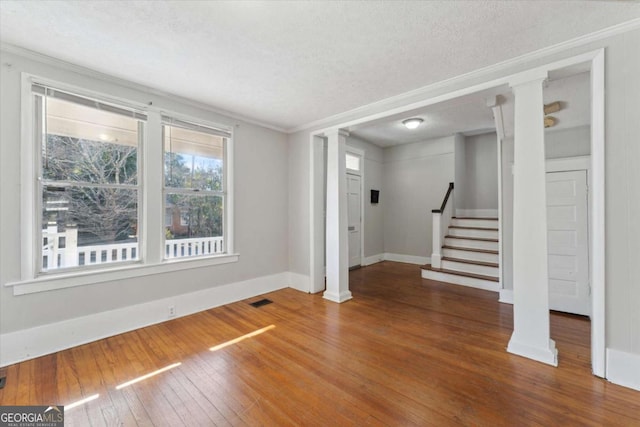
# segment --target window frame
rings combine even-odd
[[[33,130],[35,149],[34,165],[36,174],[35,197],[35,222],[41,225],[34,229],[36,241],[36,255],[34,261],[35,265],[36,277],[85,271],[109,269],[130,264],[144,264],[144,242],[142,238],[144,227],[142,227],[142,214],[144,207],[143,195],[142,190],[144,186],[142,175],[142,166],[144,162],[146,128],[147,116],[138,108],[125,106],[120,103],[106,101],[97,97],[83,95],[46,84],[33,82],[31,86],[31,97],[33,105],[34,117]],[[131,112],[133,118],[138,120],[137,128],[136,179],[135,185],[93,184],[85,182],[55,181],[66,187],[97,187],[128,189],[135,190],[137,202],[136,210],[138,235],[137,241],[136,258],[112,263],[86,263],[82,266],[68,267],[57,269],[45,269],[42,262],[43,244],[42,222],[43,218],[43,193],[50,180],[44,178],[42,151],[47,138],[46,127],[46,99],[48,90],[63,92],[73,98],[78,98],[88,101],[94,101],[106,106],[111,105],[119,110]],[[37,86],[44,88],[44,94],[37,93],[33,88]],[[79,102],[75,105],[84,105]],[[100,255],[96,252],[96,258]]]
[[[118,87],[112,91],[108,83],[97,81],[85,83],[85,87],[25,72],[21,72],[20,147],[20,177],[21,195],[20,199],[21,265],[19,278],[4,284],[12,289],[14,295],[20,295],[79,286],[110,282],[114,283],[120,280],[195,268],[203,268],[239,261],[239,255],[234,250],[233,210],[234,206],[233,177],[234,158],[233,154],[234,124],[215,123],[176,111],[156,107],[144,99],[151,95],[128,89],[126,98],[105,94],[106,90],[112,93],[123,93],[126,88]],[[35,98],[31,87],[35,84],[47,86],[82,97],[137,111],[147,115],[147,120],[143,137],[138,170],[138,217],[138,257],[137,261],[100,264],[96,266],[84,266],[79,269],[62,269],[54,271],[40,272],[38,264],[42,262],[39,222],[40,215],[36,209],[40,195],[39,167],[40,143],[37,139],[35,123]],[[226,254],[164,260],[164,204],[163,197],[164,169],[162,131],[162,119],[165,115],[230,132],[225,149],[226,185],[225,212]],[[197,114],[219,116],[202,108]],[[178,107],[186,110],[189,106],[177,100]]]
[[[166,233],[162,233],[163,262],[175,262],[182,260],[218,257],[233,253],[233,244],[231,220],[233,211],[232,198],[232,163],[228,160],[233,158],[233,132],[217,125],[175,114],[161,114],[162,140],[163,173],[162,182],[162,206],[165,211],[167,194],[183,194],[188,196],[201,197],[202,195],[221,196],[223,201],[222,221],[223,253],[217,254],[198,255],[170,258],[166,257]],[[167,187],[164,174],[165,136],[166,125],[198,132],[213,134],[219,133],[223,139],[223,167],[222,186],[221,190],[203,190],[189,189],[182,187]],[[180,214],[180,220],[181,226],[183,221],[182,211]],[[227,209],[229,204],[232,210]],[[227,237],[230,232],[231,238]]]

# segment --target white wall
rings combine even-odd
[[[439,209],[450,183],[454,178],[454,152],[455,136],[390,147],[384,149],[383,186],[381,196],[385,198],[384,209],[384,244],[386,253],[423,257],[430,257],[432,250],[432,209]]]
[[[502,230],[502,271],[503,275],[502,282],[503,289],[513,289],[513,203],[514,199],[513,190],[513,173],[514,151],[514,140],[512,136],[502,140],[502,156],[501,160],[502,166],[502,212],[501,216]]]
[[[406,105],[477,84],[604,47],[606,51],[605,59],[606,93],[605,105],[606,111],[605,127],[606,131],[606,230],[606,311],[607,344],[608,349],[627,353],[640,364],[640,304],[640,264],[637,260],[640,247],[640,197],[633,197],[640,193],[640,146],[637,142],[640,134],[640,121],[637,117],[640,110],[640,57],[637,53],[637,48],[640,44],[640,28],[594,40],[576,47],[552,51],[505,66],[494,67],[479,74],[465,76],[423,91],[414,91],[401,101]],[[400,105],[396,98],[393,104],[383,102],[361,109],[348,116],[350,120],[379,113]],[[301,131],[289,138],[291,142],[299,140],[303,145],[299,154],[300,158],[310,155],[308,140],[310,131]],[[301,250],[309,243],[309,233],[292,237],[290,251]],[[309,194],[296,201],[303,205],[309,205]],[[291,179],[309,179],[307,169],[302,174]],[[504,176],[510,175],[510,164],[503,165]],[[330,123],[323,123],[324,127],[341,124],[341,119]],[[311,263],[309,258],[296,260],[300,265]],[[627,373],[640,372],[640,368],[633,371],[626,369]]]
[[[289,270],[294,273],[307,276],[310,274],[310,247],[309,243],[310,229],[310,202],[311,197],[310,180],[311,156],[310,151],[312,147],[309,133],[300,132],[296,134],[289,135],[288,142],[288,183],[289,203],[288,207],[289,227]],[[322,199],[323,194],[316,194],[316,198]],[[318,143],[319,148],[322,153],[322,144]],[[319,251],[322,252],[325,244],[321,242],[323,246]],[[324,161],[320,158],[320,167]],[[324,186],[321,182],[320,192]]]
[[[453,216],[455,216],[455,209],[465,209],[467,202],[466,198],[467,194],[467,186],[468,182],[467,175],[466,145],[464,136],[460,134],[456,134],[454,137],[454,184],[454,205]]]
[[[619,35],[609,41],[606,56],[606,123],[605,162],[606,220],[606,275],[607,347],[635,354],[640,361],[640,275],[640,180],[640,117],[640,56],[637,51],[640,44],[640,29]],[[640,387],[640,362],[636,371],[637,386]]]
[[[498,198],[497,137],[496,133],[488,133],[480,135],[470,136],[465,138],[466,161],[465,160],[466,175],[465,196],[463,200],[463,206],[457,206],[457,208],[473,209],[498,209]]]
[[[42,62],[2,52],[0,81],[2,94],[1,101],[0,187],[2,204],[0,210],[0,332],[5,334],[39,326],[123,308],[194,292],[209,290],[223,285],[287,272],[289,264],[288,254],[289,214],[288,210],[290,189],[287,136],[281,133],[225,117],[181,100],[149,92],[132,84],[122,85],[113,80],[104,80],[86,71],[71,71],[62,65]],[[6,283],[19,281],[21,272],[21,249],[20,223],[27,215],[20,213],[20,148],[21,72],[26,72],[100,93],[145,104],[152,100],[154,107],[229,126],[235,126],[235,160],[234,164],[235,192],[235,249],[240,255],[239,262],[152,275],[18,296],[14,296],[11,287],[4,287]],[[303,181],[305,173],[298,169],[299,175]],[[176,309],[179,316],[182,308],[178,305]]]
[[[381,190],[383,181],[383,149],[369,142],[350,135],[347,139],[347,145],[364,151],[364,177],[363,181],[364,203],[363,207],[364,221],[363,226],[364,248],[364,256],[368,257],[384,253],[383,213],[384,199],[382,194],[380,194],[379,204],[372,204],[370,197],[371,189]]]
[[[590,154],[590,145],[591,141],[590,126],[586,125],[572,128],[556,130],[549,128],[545,131],[545,154],[547,159],[570,157],[585,156]]]

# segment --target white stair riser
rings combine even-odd
[[[442,260],[442,269],[465,272],[470,273],[487,276],[498,277],[499,272],[497,267],[486,266],[455,261],[446,260]]]
[[[468,260],[488,262],[497,263],[499,262],[499,258],[498,254],[487,253],[471,251],[467,251],[458,249],[451,249],[443,248],[442,251],[443,256]]]
[[[499,283],[482,279],[473,278],[447,273],[423,269],[422,272],[422,278],[427,279],[459,285],[498,292],[500,290]]]
[[[498,250],[498,242],[494,242],[482,241],[463,239],[445,238],[445,246],[451,246],[471,248],[475,249]]]
[[[451,225],[455,226],[470,227],[493,228],[498,228],[498,220],[469,219],[460,219],[452,218]]]
[[[449,228],[448,233],[449,235],[463,237],[485,238],[494,239],[498,239],[498,230],[487,230],[471,229]]]

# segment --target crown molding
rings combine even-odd
[[[38,62],[106,82],[161,97],[167,98],[195,108],[224,116],[228,118],[259,126],[283,133],[287,133],[287,129],[226,110],[217,108],[211,105],[165,91],[152,87],[136,83],[123,79],[89,68],[72,63],[21,47],[3,42],[0,42],[0,51]]]
[[[437,91],[447,89],[475,78],[483,78],[495,73],[506,72],[510,69],[533,61],[572,49],[584,46],[591,43],[623,33],[638,29],[640,29],[640,17],[632,20],[550,46],[466,73],[387,98],[299,126],[287,129],[287,133],[293,133],[306,130],[314,130],[331,127],[341,123],[361,117],[375,114],[379,112],[396,108],[400,105],[415,103],[417,98],[427,98]]]

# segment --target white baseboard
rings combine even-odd
[[[499,292],[499,302],[503,303],[512,304],[513,304],[513,289],[500,289]]]
[[[507,351],[513,354],[524,357],[557,367],[558,365],[558,353],[555,345],[555,341],[550,339],[548,347],[535,347],[531,346],[526,343],[520,342],[512,336],[508,344]]]
[[[374,264],[380,262],[384,260],[384,254],[380,253],[382,254],[377,254],[372,256],[364,257],[362,262],[362,266],[366,266]]]
[[[606,378],[612,383],[640,391],[640,354],[634,354],[608,348],[606,350]]]
[[[425,257],[409,255],[402,254],[388,253],[384,253],[383,256],[385,261],[390,261],[406,263],[421,265],[429,264],[431,262],[430,257]]]
[[[333,302],[340,303],[342,303],[352,299],[352,293],[348,290],[347,290],[338,294],[327,291],[326,290],[323,294],[323,298]]]
[[[457,285],[465,286],[489,291],[498,292],[499,290],[499,283],[487,280],[464,276],[438,271],[422,269],[421,276],[422,278]]]
[[[459,217],[487,218],[498,218],[498,209],[456,209],[456,216]]]
[[[297,273],[292,272],[288,272],[288,276],[289,278],[287,284],[292,288],[309,294],[311,287],[311,280],[309,276]]]
[[[169,320],[168,313],[168,306],[175,306],[176,316],[170,318],[180,317],[288,287],[291,276],[289,271],[277,274],[256,278],[203,290],[108,311],[0,335],[0,366],[5,366],[129,331]]]

